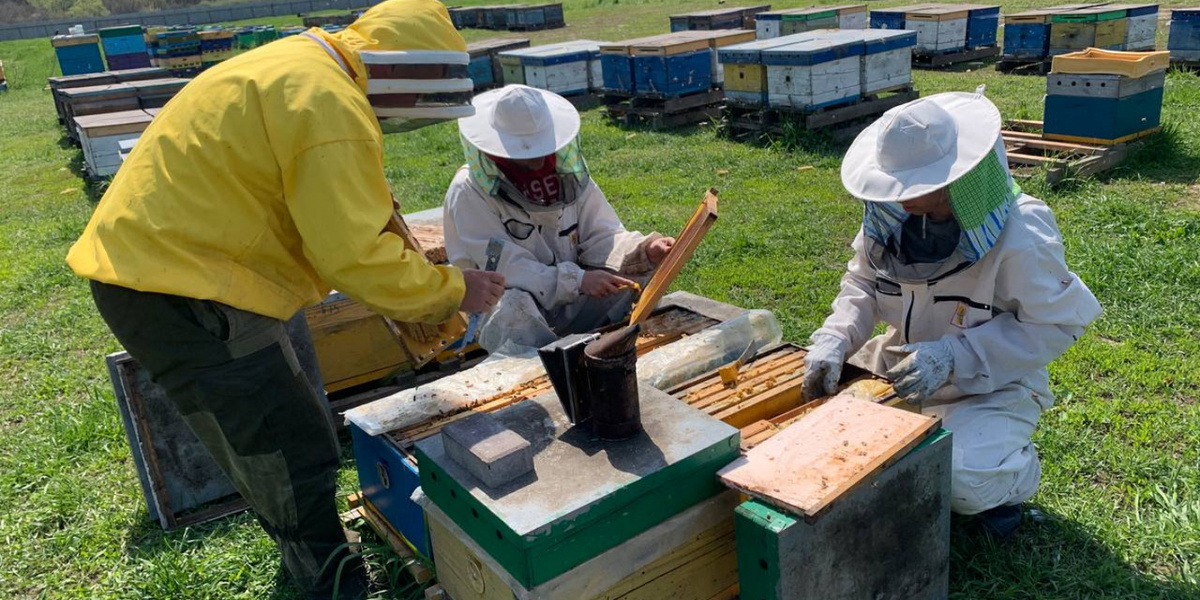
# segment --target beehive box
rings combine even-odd
[[[1172,9],[1169,32],[1168,47],[1172,59],[1184,61],[1200,61],[1200,8]]]
[[[1000,15],[1000,6],[987,6],[965,5],[969,7],[968,16],[966,48],[975,48],[996,46]]]
[[[767,68],[768,104],[775,107],[809,110],[844,103],[859,97],[861,85],[861,64],[866,45],[861,37],[849,38],[842,32],[813,32],[814,38],[786,46],[762,51],[762,59]]]
[[[838,22],[838,28],[843,29],[867,29],[869,23],[867,7],[865,4],[855,4],[853,5],[842,5],[831,7],[837,12]]]
[[[1157,129],[1160,124],[1166,65],[1164,61],[1150,61],[1158,56],[1144,53],[1091,52],[1078,55],[1066,55],[1074,60],[1067,61],[1056,58],[1053,72],[1048,76],[1043,129],[1045,138],[1071,142],[1114,144],[1134,139]],[[1130,69],[1122,68],[1121,61],[1127,62]],[[1121,75],[1122,71],[1132,76]],[[1111,69],[1107,65],[1118,65]]]
[[[906,16],[908,12],[921,9],[927,7],[937,8],[945,5],[929,3],[904,6],[879,9],[872,9],[869,14],[869,18],[870,28],[879,29],[906,29]]]
[[[684,31],[630,45],[630,50],[635,91],[636,95],[669,98],[711,89],[713,85],[713,54],[711,38],[700,31]]]
[[[447,9],[452,23],[457,29],[474,28],[479,27],[479,22],[480,12],[479,7],[455,7]]]
[[[479,26],[483,28],[498,30],[507,29],[508,25],[508,10],[513,7],[505,5],[495,5],[480,7],[480,22]]]
[[[527,439],[536,440],[535,472],[496,489],[486,488],[458,464],[447,458],[440,434],[418,442],[415,447],[423,493],[525,589],[542,585],[721,492],[715,472],[738,456],[738,430],[643,383],[638,387],[643,434],[615,445],[589,436],[576,436],[553,391],[492,413],[503,425]],[[553,510],[547,510],[546,498],[553,498]]]
[[[150,59],[144,37],[143,27],[139,25],[125,25],[127,26],[111,27],[99,30],[99,34],[109,70],[119,70],[150,67]]]
[[[1119,50],[1124,46],[1127,27],[1127,10],[1122,8],[1114,9],[1107,5],[1094,6],[1051,15],[1050,55],[1063,54],[1089,48],[1114,49]]]
[[[812,38],[812,34],[807,32],[798,34],[763,39],[729,46],[719,49],[717,53],[718,59],[722,64],[725,75],[725,95],[729,101],[738,104],[753,106],[766,105],[768,92],[766,68],[762,61],[762,51],[785,46]],[[760,26],[765,21],[759,21]]]
[[[905,15],[905,28],[917,32],[916,52],[923,54],[938,54],[962,50],[967,47],[967,36],[969,11],[959,5],[948,5],[944,6],[924,8],[910,11]]]
[[[495,38],[468,43],[467,50],[471,60],[468,67],[469,76],[473,81],[477,90],[484,89],[493,85],[502,85],[504,81],[502,66],[495,56],[501,52],[527,48],[531,45],[529,38]]]
[[[61,73],[65,76],[101,72],[105,70],[105,66],[101,56],[99,36],[94,34],[83,34],[81,35],[64,35],[54,36],[51,41],[58,61]]]
[[[111,113],[77,116],[74,121],[83,152],[87,174],[94,178],[111,176],[116,173],[122,162],[120,142],[124,140],[136,139],[149,125],[153,117],[141,109]]]
[[[601,42],[589,40],[576,40],[568,42],[511,50],[497,53],[497,59],[501,67],[505,84],[517,83],[548,90],[563,95],[580,94],[599,87],[603,77],[599,50]]]
[[[909,84],[912,80],[911,55],[917,39],[917,32],[902,30],[879,30],[866,30],[862,32],[865,45],[862,64],[861,79],[861,94],[867,95]]]
[[[757,15],[755,26],[756,34],[756,39],[763,40],[777,38],[782,35],[782,20],[785,15],[799,13],[805,11],[814,10],[810,8],[795,8],[788,9],[762,12]]]
[[[1049,9],[1045,9],[1004,15],[1004,28],[1003,49],[1005,56],[1021,59],[1038,59],[1045,58],[1049,53],[1051,17],[1056,11]]]
[[[780,35],[788,35],[821,29],[835,29],[839,26],[837,12],[834,8],[817,7],[815,8],[803,9],[795,12],[783,15],[780,24]]]
[[[1159,4],[1133,4],[1125,6],[1127,10],[1126,34],[1123,49],[1127,51],[1141,51],[1154,50],[1156,45],[1156,38],[1158,23]]]

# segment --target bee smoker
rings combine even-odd
[[[606,440],[620,440],[629,438],[642,431],[636,371],[636,341],[641,325],[634,325],[605,334],[579,334],[565,337],[538,350],[554,388],[570,421],[576,425],[590,424],[596,436]]]

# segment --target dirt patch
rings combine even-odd
[[[1200,183],[1195,183],[1188,186],[1183,194],[1171,204],[1174,208],[1191,212],[1196,212],[1200,213]]]

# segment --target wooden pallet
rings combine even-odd
[[[1121,163],[1133,149],[1142,143],[1142,139],[1111,145],[1056,141],[1043,139],[1043,125],[1042,121],[1020,120],[1010,120],[1005,123],[1005,128],[1002,132],[1010,167],[1016,176],[1034,176],[1044,171],[1047,183],[1052,186],[1057,185],[1068,178],[1086,177],[1111,169]]]
[[[807,111],[776,107],[744,106],[733,103],[726,103],[724,115],[730,130],[737,136],[772,134],[783,134],[790,126],[812,131],[827,131],[836,139],[845,139],[856,135],[877,117],[890,109],[918,98],[920,94],[910,83],[864,96],[849,103]]]
[[[994,68],[999,72],[1007,74],[1022,75],[1036,75],[1043,76],[1049,73],[1052,61],[1048,58],[1038,59],[1021,58],[1008,55],[1002,55]]]
[[[991,58],[1000,55],[1000,48],[996,46],[988,46],[978,48],[935,54],[914,54],[912,66],[915,68],[930,69],[939,69],[963,63]]]
[[[645,124],[654,129],[668,129],[717,119],[720,115],[721,104],[724,99],[724,91],[718,89],[670,98],[665,98],[656,95],[640,94],[634,95],[606,92],[601,96],[601,101],[606,105],[609,117],[627,125]]]
[[[348,497],[349,510],[341,515],[343,523],[348,525],[359,519],[366,523],[382,541],[388,544],[396,554],[405,559],[420,556],[391,525],[366,497],[360,493],[352,493]],[[426,584],[432,581],[435,575],[434,571],[420,561],[413,561],[406,569],[418,584]]]

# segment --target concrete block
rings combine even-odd
[[[503,426],[497,418],[489,413],[477,413],[443,428],[445,450],[449,457],[490,488],[496,488],[533,470],[533,449],[528,441],[513,431]]]

